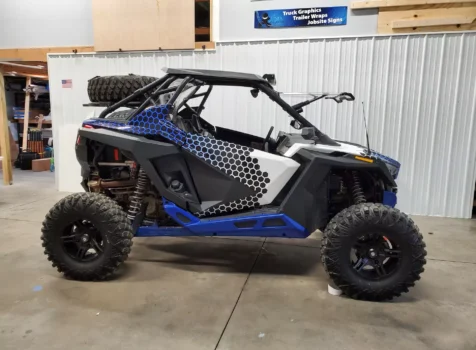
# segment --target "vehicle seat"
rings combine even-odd
[[[209,137],[214,139],[215,130],[214,126],[209,123],[203,119],[198,116],[193,109],[189,108],[184,108],[176,114],[172,119],[172,122],[183,131],[191,133]]]
[[[127,110],[118,111],[108,114],[105,118],[105,119],[112,120],[120,122],[126,122],[133,113],[134,113],[135,109],[129,109]]]

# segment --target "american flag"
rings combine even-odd
[[[62,83],[62,88],[72,88],[72,79],[66,79],[61,81]]]

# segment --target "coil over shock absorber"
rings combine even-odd
[[[149,186],[149,179],[144,170],[140,168],[138,175],[136,187],[134,193],[130,199],[130,203],[127,216],[132,222],[137,215],[141,210],[142,203]]]
[[[352,187],[352,195],[354,200],[354,204],[358,204],[365,203],[366,201],[363,190],[361,184],[359,175],[357,171],[352,171],[352,176],[353,180]]]

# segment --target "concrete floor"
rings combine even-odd
[[[66,194],[54,191],[54,176],[49,173],[16,172],[14,186],[0,188],[0,224],[2,235],[0,247],[0,279],[3,283],[0,292],[0,349],[95,349],[340,349],[476,349],[476,221],[421,217],[415,217],[428,246],[429,259],[422,279],[411,292],[393,302],[381,303],[360,302],[343,297],[335,297],[327,294],[327,280],[319,259],[319,240],[282,240],[198,238],[161,238],[135,239],[132,254],[115,279],[107,282],[90,283],[67,280],[53,269],[43,254],[40,242],[40,226],[45,214],[54,203]]]

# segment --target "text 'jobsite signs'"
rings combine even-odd
[[[270,29],[274,28],[295,27],[320,26],[347,25],[347,6],[341,6],[339,7],[320,7],[308,8],[286,9],[267,10],[255,11],[255,28],[265,28]]]

